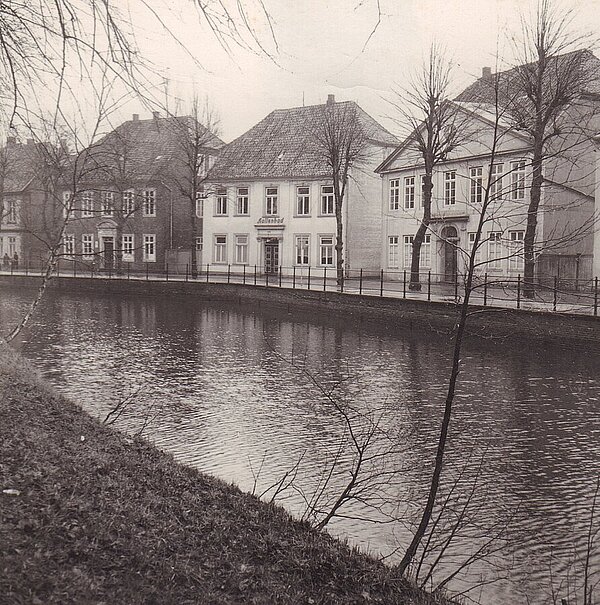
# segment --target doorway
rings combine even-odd
[[[114,237],[110,236],[105,236],[102,238],[103,246],[103,268],[107,270],[113,269],[114,265]]]
[[[443,265],[444,281],[450,282],[454,283],[457,279],[458,259],[457,249],[459,240],[456,228],[452,226],[447,226],[441,231],[441,236],[443,244]]]
[[[278,273],[279,267],[279,239],[269,239],[265,241],[264,245],[265,257],[265,272],[270,274],[274,274]]]

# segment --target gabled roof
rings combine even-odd
[[[91,179],[103,179],[118,170],[125,171],[127,180],[151,180],[164,175],[173,167],[173,162],[186,155],[180,139],[197,131],[202,139],[202,147],[208,150],[217,150],[224,146],[223,141],[189,116],[173,117],[156,117],[151,119],[141,120],[135,119],[124,122],[89,148],[89,154],[93,163],[87,165],[91,172],[86,178]],[[95,163],[96,169],[91,168]]]
[[[261,178],[325,178],[330,174],[314,133],[319,126],[326,105],[309,106],[275,110],[248,131],[227,145],[222,151],[209,175],[210,180]],[[376,145],[387,146],[398,145],[398,140],[355,103],[349,101],[329,104],[337,111],[353,109],[369,141]]]
[[[40,163],[42,155],[39,149],[39,144],[29,140],[26,145],[9,140],[6,145],[0,152],[0,176],[4,176],[3,183],[3,189],[6,194],[11,193],[19,193],[25,190],[39,173]]]
[[[503,71],[493,75],[482,76],[459,94],[454,100],[464,102],[482,102],[495,104],[495,81],[498,80],[498,88],[504,95],[509,97],[513,82],[518,82],[519,70],[535,64],[527,64]],[[600,60],[591,52],[587,50],[577,50],[567,53],[551,57],[546,71],[549,75],[560,73],[562,69],[568,69],[570,65],[580,65],[590,75],[584,90],[578,92],[583,93],[600,94]]]

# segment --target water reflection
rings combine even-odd
[[[135,399],[119,419],[118,427],[133,432],[139,431],[182,461],[261,493],[302,459],[296,480],[299,490],[284,493],[283,503],[300,515],[320,473],[331,464],[344,428],[302,370],[303,366],[324,385],[336,384],[339,393],[361,410],[380,410],[384,429],[398,435],[397,472],[393,486],[400,510],[411,511],[425,492],[436,442],[450,363],[450,336],[392,330],[386,325],[364,327],[345,318],[319,317],[312,313],[293,315],[275,310],[201,304],[191,300],[51,294],[45,299],[31,329],[22,336],[19,347],[61,391],[82,402],[89,411],[102,419],[119,401],[135,393]],[[509,580],[484,588],[484,602],[526,602],[541,602],[547,586],[550,548],[560,556],[553,570],[558,574],[574,545],[574,536],[583,535],[594,484],[599,471],[600,396],[599,361],[584,353],[516,348],[507,343],[468,343],[465,349],[448,453],[449,474],[471,456],[474,468],[484,454],[477,497],[482,516],[491,521],[509,519]],[[341,519],[331,529],[372,551],[388,553],[408,539],[405,526],[350,522]],[[28,294],[3,291],[0,303],[0,323],[5,330],[25,306]]]

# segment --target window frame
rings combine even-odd
[[[142,190],[142,217],[157,217],[157,197],[155,188],[147,188]]]
[[[502,237],[503,233],[502,231],[489,231],[487,239],[488,244],[487,247],[487,268],[493,270],[503,270],[503,265],[502,263],[504,254],[503,251],[503,241]],[[492,249],[494,253],[492,256]]]
[[[310,234],[295,234],[294,239],[294,264],[297,266],[310,266]]]
[[[83,233],[81,236],[82,254],[82,258],[88,260],[93,258],[94,254],[94,238],[93,233]]]
[[[320,216],[335,216],[335,191],[333,185],[320,185]],[[324,192],[325,189],[331,189],[331,191]],[[331,211],[327,210],[331,209]]]
[[[121,248],[122,260],[125,262],[135,262],[135,234],[127,233],[123,233],[121,236]]]
[[[101,196],[101,206],[100,213],[102,217],[113,217],[115,209],[114,200],[114,191],[102,191]]]
[[[265,186],[265,216],[279,216],[279,186]]]
[[[236,216],[249,216],[250,212],[250,188],[246,186],[247,187],[237,187],[236,192]],[[245,190],[246,194],[240,193]]]
[[[311,211],[310,186],[304,185],[296,185],[296,199],[295,216],[300,217],[308,217],[311,215]],[[305,192],[301,192],[300,190],[306,190]]]
[[[135,209],[135,189],[125,189],[122,194],[122,198],[121,211],[124,217],[127,218],[133,216]]]
[[[249,245],[250,239],[249,234],[235,234],[234,239],[234,264],[241,265],[249,265]],[[245,243],[240,243],[240,238],[245,238]],[[240,258],[239,251],[244,251],[241,260]]]
[[[490,165],[490,179],[488,196],[490,201],[494,201],[499,199],[502,197],[504,176],[504,163],[503,162],[495,163]]]
[[[511,195],[510,193],[511,200],[525,200],[526,178],[526,159],[512,160],[510,163],[511,173],[510,171]]]
[[[510,253],[509,260],[509,270],[514,271],[524,271],[524,245],[525,229],[514,229],[508,231],[509,236],[508,243]],[[513,240],[513,235],[521,235],[521,237]]]
[[[319,246],[319,252],[318,259],[320,267],[335,267],[335,235],[331,234],[319,234],[318,238]],[[323,258],[329,259],[329,256],[325,257],[324,258],[323,251],[331,249],[331,262],[323,262]],[[324,240],[331,240],[331,243],[324,243]]]
[[[72,233],[68,234],[65,233],[63,237],[63,255],[65,259],[74,260],[76,252],[75,243],[75,234]]]
[[[388,238],[388,252],[387,256],[388,262],[388,268],[392,269],[396,269],[400,268],[400,261],[399,257],[400,247],[400,236],[396,235],[389,235]]]
[[[454,206],[456,203],[456,170],[444,171],[444,206]]]
[[[156,234],[148,234],[144,233],[142,236],[143,246],[143,262],[148,263],[152,262],[156,262],[157,254],[157,247]],[[149,245],[152,245],[152,251],[151,253],[147,250]]]
[[[400,178],[396,178],[394,179],[390,179],[389,200],[389,207],[390,211],[398,211],[400,208]]]
[[[228,192],[227,188],[218,188],[215,193],[215,199],[214,216],[228,216]]]
[[[413,175],[404,177],[403,184],[404,182],[404,187],[403,206],[405,210],[410,210],[415,209],[416,203],[416,177]]]
[[[227,234],[219,234],[213,234],[213,264],[221,264],[223,265],[228,264],[228,238]],[[224,240],[222,243],[217,240],[222,237]],[[224,257],[221,259],[220,257]]]
[[[471,204],[481,204],[483,201],[483,166],[471,166],[469,169],[469,191],[470,193],[469,198]]]

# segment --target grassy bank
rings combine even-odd
[[[138,439],[131,439],[103,426],[43,384],[29,365],[7,349],[0,349],[0,602],[29,604],[70,603],[123,604],[249,603],[253,604],[432,603],[430,598],[416,593],[384,566],[337,541],[291,519],[282,509],[265,504],[227,484],[175,463],[171,457]]]

